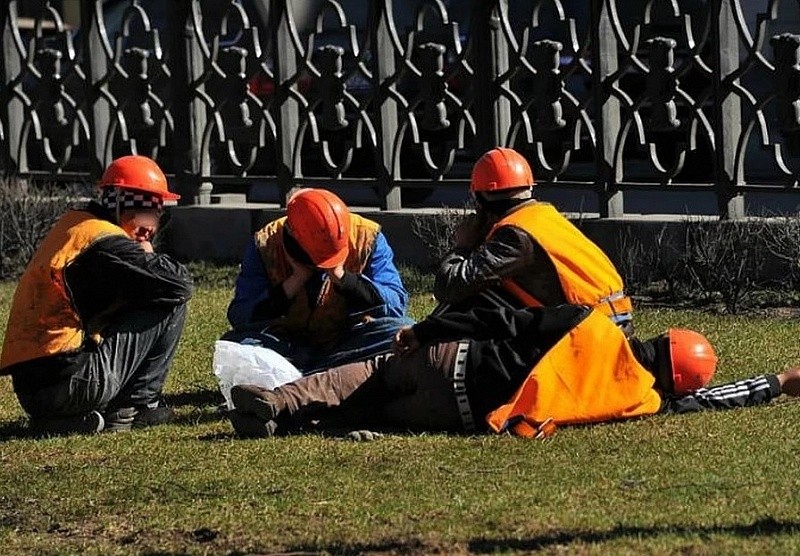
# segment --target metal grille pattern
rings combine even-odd
[[[71,0],[81,8],[78,21],[65,22],[62,2],[9,0],[1,6],[0,136],[3,172],[65,180],[93,180],[116,155],[141,152],[157,159],[187,201],[208,204],[214,192],[247,192],[252,184],[269,184],[282,198],[296,184],[313,184],[334,190],[344,185],[368,188],[381,208],[392,209],[433,187],[465,187],[473,160],[493,145],[514,146],[528,157],[541,186],[557,185],[596,193],[602,216],[622,216],[627,189],[714,191],[723,217],[743,216],[746,191],[796,191],[800,174],[800,34],[800,7],[797,0],[591,0],[173,0]]]

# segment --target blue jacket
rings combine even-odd
[[[359,279],[370,283],[383,303],[370,309],[369,313],[373,318],[386,317],[401,317],[405,315],[408,299],[408,294],[403,285],[393,259],[394,254],[383,234],[379,232],[375,239],[373,251],[367,266]],[[259,320],[253,318],[254,309],[272,296],[279,295],[270,286],[264,265],[256,245],[255,238],[250,238],[235,285],[234,298],[228,307],[227,316],[230,323],[235,330],[245,328]],[[325,273],[320,272],[315,282],[321,283]],[[363,313],[363,309],[359,309],[356,313]]]

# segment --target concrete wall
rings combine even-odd
[[[236,263],[240,261],[249,237],[267,222],[284,214],[283,210],[276,206],[256,204],[241,204],[236,206],[222,205],[176,207],[171,210],[171,218],[164,231],[167,249],[183,261],[197,260],[220,263]],[[383,231],[395,252],[397,262],[423,267],[432,265],[433,259],[423,241],[412,232],[412,222],[414,218],[435,218],[442,209],[411,209],[399,211],[384,211],[354,208],[354,211],[381,224]],[[668,215],[631,216],[620,219],[599,219],[597,216],[567,215],[614,260],[619,246],[618,238],[621,231],[628,226],[631,234],[645,236],[657,233],[665,224],[677,230],[686,216]]]

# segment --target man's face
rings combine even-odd
[[[158,230],[161,215],[161,211],[157,209],[138,209],[134,210],[125,210],[121,213],[119,225],[128,235],[132,239],[139,242],[151,241]]]

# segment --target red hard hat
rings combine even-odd
[[[475,164],[472,171],[470,188],[471,192],[493,192],[534,186],[534,179],[530,166],[525,158],[515,150],[509,148],[497,147],[485,153]]]
[[[346,260],[349,250],[350,214],[349,210],[342,200],[332,192],[322,189],[303,189],[291,197],[287,206],[287,224],[291,235],[308,255],[315,266],[324,269],[334,268]]]
[[[128,190],[146,192],[159,197],[165,202],[178,200],[181,196],[169,191],[166,177],[156,162],[147,157],[138,155],[128,155],[116,159],[107,167],[98,184],[100,188],[117,187]]]
[[[669,351],[674,390],[675,394],[682,395],[706,386],[711,380],[715,372],[718,359],[712,346],[706,337],[699,333],[691,330],[673,328],[668,331]]]

